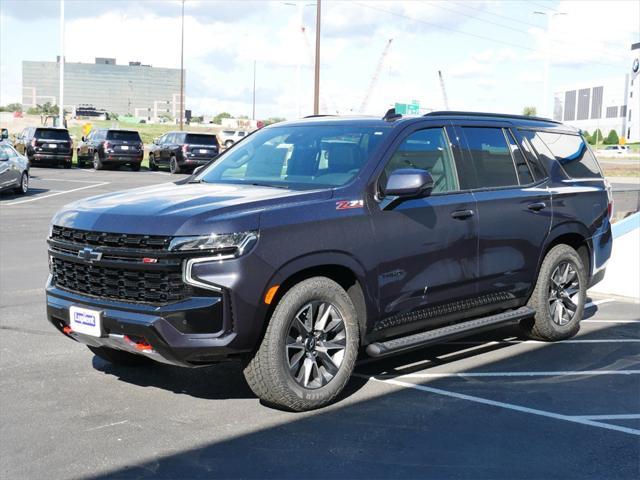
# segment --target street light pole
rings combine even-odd
[[[179,121],[180,131],[184,130],[183,129],[184,101],[184,12],[185,0],[182,0],[181,28],[181,49],[180,86],[180,100]]]
[[[315,59],[314,91],[314,108],[313,112],[315,116],[319,114],[319,100],[320,78],[320,45],[321,23],[321,0],[317,0],[316,5],[316,24]]]
[[[252,120],[255,120],[255,115],[256,95],[256,60],[254,60],[253,71],[253,89],[252,116]]]
[[[557,12],[551,13],[539,11],[535,11],[534,14],[546,16],[547,22],[545,49],[545,60],[543,72],[543,97],[540,115],[545,117],[552,118],[553,116],[553,109],[548,107],[550,103],[549,96],[549,87],[550,83],[549,79],[550,73],[551,39],[552,25],[552,19],[556,16],[567,14],[563,12]]]
[[[60,42],[59,81],[59,99],[58,103],[59,113],[59,126],[64,128],[64,75],[65,53],[65,22],[64,18],[65,14],[64,9],[64,0],[60,0]]]

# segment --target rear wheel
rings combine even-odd
[[[138,366],[151,364],[153,361],[147,357],[127,352],[106,347],[99,347],[87,346],[95,355],[108,362],[116,365],[133,366]]]
[[[156,171],[158,170],[158,166],[155,161],[155,156],[152,154],[150,154],[149,157],[149,169],[152,171]]]
[[[100,170],[104,169],[104,164],[100,158],[99,154],[96,150],[93,155],[93,166],[95,170]]]
[[[355,309],[348,294],[336,282],[324,277],[313,277],[294,286],[280,299],[274,311],[259,349],[246,364],[244,371],[246,380],[255,394],[268,404],[296,411],[303,411],[321,407],[333,401],[340,393],[350,378],[357,357],[359,345],[359,329]]]
[[[66,169],[71,169],[72,167],[72,160],[70,157],[69,159],[65,160],[63,164],[63,167]]]
[[[171,156],[170,161],[170,172],[173,174],[177,174],[182,172],[181,168],[178,164],[177,160],[175,156]]]
[[[229,148],[235,143],[231,140],[227,140],[224,145],[225,145],[225,148]]]
[[[16,193],[21,194],[25,194],[28,192],[29,180],[29,176],[27,172],[23,172],[21,176],[20,183],[14,190]]]
[[[527,305],[537,310],[533,319],[525,321],[522,325],[525,331],[531,338],[549,341],[563,340],[571,337],[577,333],[583,315],[586,296],[587,274],[579,254],[574,249],[567,245],[562,244],[554,247],[547,254],[542,264],[534,291]]]

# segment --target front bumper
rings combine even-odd
[[[192,367],[215,362],[242,352],[231,346],[236,336],[230,329],[230,323],[228,302],[224,293],[214,296],[194,297],[160,306],[144,304],[128,303],[83,295],[64,290],[53,285],[50,277],[46,288],[47,318],[60,332],[81,343],[97,347],[109,347],[147,356],[162,363]],[[75,306],[96,310],[102,312],[102,337],[96,337],[69,331],[69,308]],[[216,333],[192,333],[197,329],[195,323],[208,322],[210,327]],[[142,350],[130,339],[142,339],[150,345],[151,349]]]

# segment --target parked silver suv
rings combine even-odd
[[[16,193],[23,194],[27,193],[29,182],[29,163],[26,158],[18,153],[10,144],[5,141],[0,141],[0,191],[7,189],[13,189]]]

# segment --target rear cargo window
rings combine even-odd
[[[218,142],[215,135],[197,134],[187,134],[186,136],[185,143],[189,144],[217,146]]]
[[[48,129],[38,128],[36,131],[34,136],[39,139],[50,140],[70,140],[69,134],[67,130],[57,129]]]
[[[107,134],[107,140],[125,141],[136,142],[140,142],[141,140],[140,136],[139,136],[138,132],[132,131],[124,131],[110,130]]]
[[[573,178],[603,178],[596,160],[588,148],[582,136],[547,132],[537,132],[537,134],[546,145],[554,156],[556,160],[560,163],[568,175]]]

